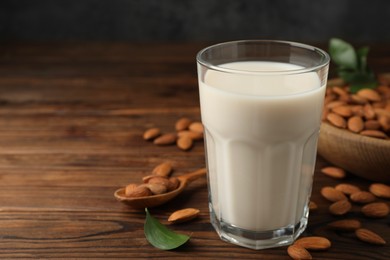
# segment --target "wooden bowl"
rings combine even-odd
[[[359,135],[344,129],[337,128],[325,122],[322,122],[318,143],[318,153],[325,159],[331,163],[344,169],[356,175],[372,181],[385,182],[390,182],[390,140],[386,140]]]

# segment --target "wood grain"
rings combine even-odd
[[[0,259],[23,258],[64,258],[83,259],[87,258],[168,259],[289,259],[285,247],[256,251],[235,246],[221,241],[209,223],[206,179],[195,180],[182,195],[167,204],[150,210],[155,217],[165,224],[170,213],[184,207],[200,208],[200,217],[192,222],[171,226],[174,230],[192,235],[190,242],[178,250],[162,251],[154,248],[146,242],[143,232],[144,212],[130,208],[116,201],[113,194],[116,189],[128,183],[138,181],[158,164],[166,160],[172,160],[176,176],[204,166],[204,155],[202,143],[197,142],[190,152],[183,152],[174,146],[158,147],[141,139],[143,131],[150,127],[158,126],[165,132],[173,131],[176,120],[184,115],[199,120],[199,106],[195,58],[196,52],[207,44],[130,44],[126,43],[10,44],[2,43],[0,47]],[[311,214],[306,235],[321,235],[331,239],[333,246],[328,252],[312,252],[314,259],[390,259],[390,249],[389,244],[379,248],[360,242],[349,233],[339,233],[326,229],[326,224],[338,218],[328,214],[329,203],[321,197],[319,192],[322,186],[333,186],[341,182],[320,174],[320,168],[329,164],[318,157],[316,168],[312,199],[318,204],[318,210]],[[362,220],[364,228],[369,228],[381,235],[390,245],[389,218],[374,220],[364,218],[359,211],[360,206],[356,205],[348,216]],[[373,47],[370,61],[378,71],[390,71],[390,48],[386,46]],[[349,175],[345,181],[366,190],[370,182]]]

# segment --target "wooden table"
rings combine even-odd
[[[1,44],[0,49],[0,258],[92,258],[227,259],[289,259],[285,247],[256,251],[235,246],[221,241],[209,223],[206,183],[205,179],[195,181],[182,196],[163,206],[151,209],[151,213],[163,223],[172,211],[186,207],[195,207],[201,210],[200,217],[192,222],[171,227],[177,231],[192,235],[190,242],[178,250],[164,251],[155,248],[148,244],[143,233],[144,211],[132,209],[116,201],[112,195],[116,189],[130,182],[138,182],[142,176],[149,174],[153,167],[167,160],[173,162],[176,176],[204,166],[203,144],[198,142],[190,152],[184,152],[174,147],[157,147],[141,138],[143,130],[156,125],[166,132],[172,131],[174,122],[181,116],[187,116],[195,120],[199,119],[199,107],[195,58],[196,52],[207,44],[85,44],[74,43],[64,44]],[[390,259],[390,246],[372,246],[360,242],[349,233],[337,233],[326,228],[326,224],[338,218],[330,215],[327,209],[330,203],[319,195],[321,187],[341,183],[320,173],[319,169],[328,163],[318,157],[312,199],[319,204],[319,209],[311,214],[308,228],[304,235],[320,235],[329,238],[333,244],[331,249],[325,252],[312,252],[315,259]],[[353,212],[347,216],[360,219],[365,226],[380,234],[390,243],[389,218],[376,220],[365,219],[359,212],[360,207],[355,205]],[[379,46],[373,49],[371,62],[377,71],[390,71],[390,47]],[[350,176],[345,181],[367,189],[370,182]]]

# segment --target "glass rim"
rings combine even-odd
[[[210,69],[222,72],[229,73],[239,74],[258,75],[281,75],[298,74],[310,72],[318,70],[326,66],[330,63],[330,57],[328,53],[321,49],[310,45],[291,41],[277,40],[238,40],[236,41],[229,41],[215,44],[204,48],[199,51],[196,56],[196,59],[198,63]],[[204,60],[201,56],[207,51],[213,48],[234,44],[238,44],[239,43],[278,43],[285,44],[296,47],[319,53],[321,55],[325,58],[321,61],[318,65],[296,69],[290,70],[263,71],[253,71],[227,68],[212,64],[208,61]]]

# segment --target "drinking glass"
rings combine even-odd
[[[290,244],[303,232],[307,225],[309,212],[308,205],[312,187],[312,178],[314,170],[318,137],[330,57],[327,53],[315,47],[294,42],[267,40],[247,40],[222,43],[205,48],[197,54],[197,64],[202,122],[205,130],[205,148],[208,173],[209,205],[212,225],[223,240],[242,246],[255,249],[260,249]]]

